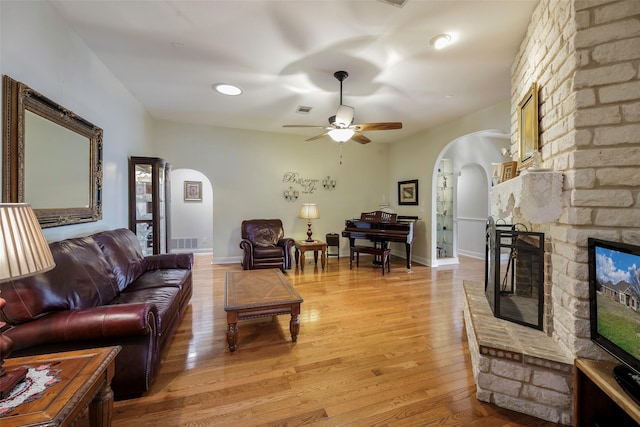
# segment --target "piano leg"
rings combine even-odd
[[[406,248],[406,255],[407,269],[410,270],[411,270],[411,262],[412,248],[412,244],[407,243],[405,244]]]

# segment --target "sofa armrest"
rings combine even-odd
[[[26,348],[54,343],[84,341],[140,335],[147,335],[157,330],[157,309],[154,304],[146,303],[134,303],[103,306],[87,309],[75,310],[51,313],[32,321],[15,326],[6,331],[5,335],[12,339],[14,351]]]
[[[193,261],[193,253],[180,253],[178,254],[161,254],[146,256],[144,259],[144,267],[145,271],[148,271],[162,269],[192,269]]]

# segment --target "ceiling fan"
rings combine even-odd
[[[305,140],[310,141],[318,139],[328,135],[334,140],[338,142],[344,142],[350,139],[364,145],[372,141],[360,132],[365,131],[388,130],[402,129],[402,122],[389,122],[371,123],[353,124],[354,116],[354,108],[343,104],[342,101],[342,83],[348,76],[347,71],[335,71],[334,76],[340,83],[340,103],[335,115],[329,118],[329,126],[303,125],[285,125],[282,127],[315,128],[322,128],[327,130],[323,133]]]

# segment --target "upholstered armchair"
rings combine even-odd
[[[248,270],[266,268],[279,268],[282,270],[291,269],[292,259],[291,251],[295,243],[293,239],[284,237],[284,230],[281,220],[277,219],[255,219],[251,220],[244,220],[241,225],[241,238],[240,247],[243,251],[243,257],[241,263],[244,269]]]

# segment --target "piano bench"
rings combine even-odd
[[[360,253],[370,254],[375,256],[380,257],[381,264],[383,277],[385,273],[385,264],[387,267],[387,272],[390,272],[390,249],[388,249],[364,246],[350,246],[350,269],[352,269],[353,259],[354,261],[354,254],[356,257],[356,267],[359,267],[359,257]]]

